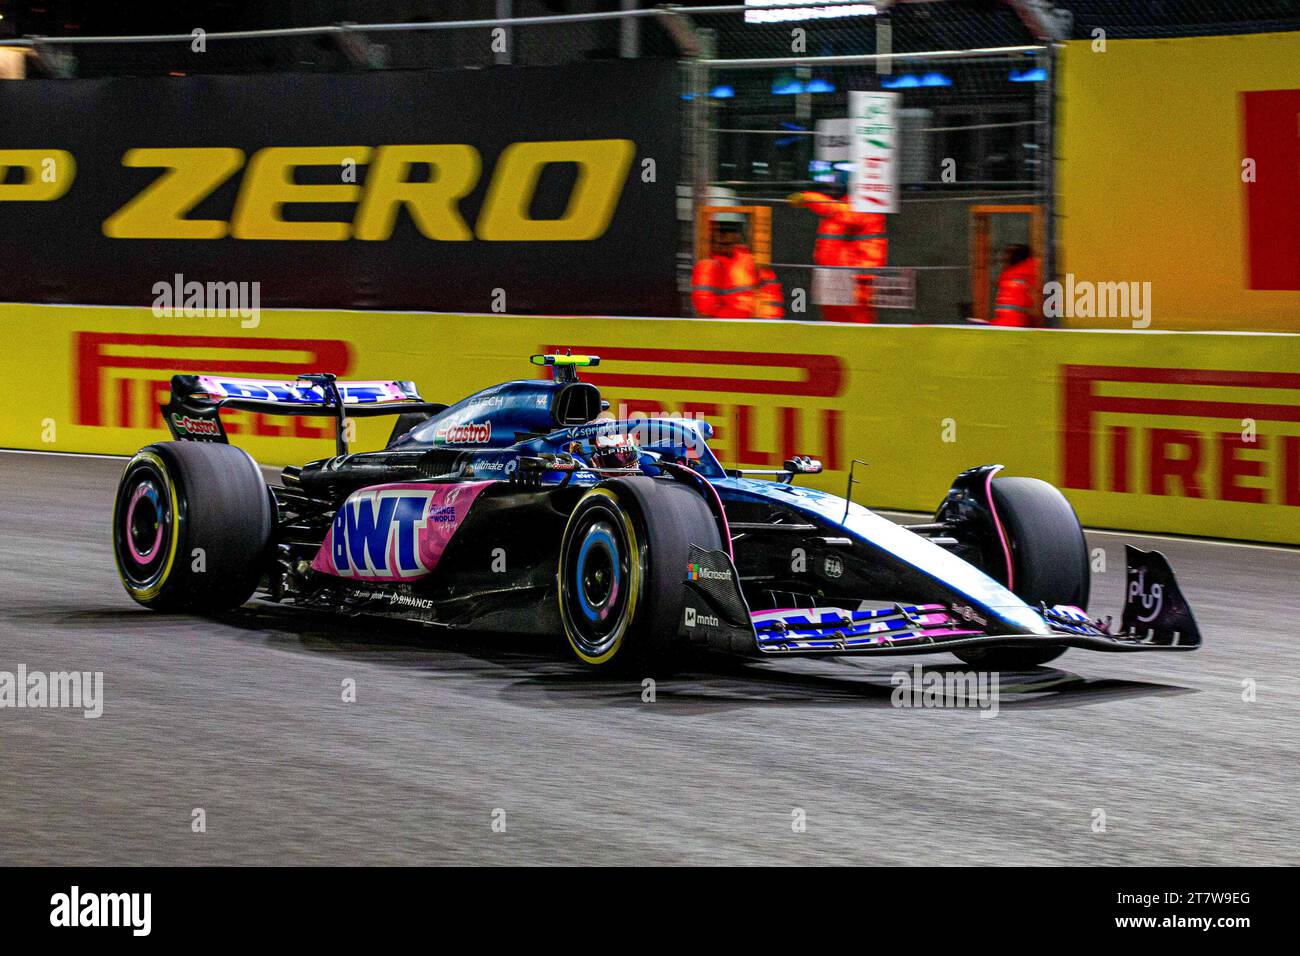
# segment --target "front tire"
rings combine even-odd
[[[1011,581],[1007,581],[1005,567],[994,576],[1030,605],[1070,605],[1086,607],[1090,590],[1090,567],[1086,540],[1076,513],[1060,491],[1047,482],[1027,477],[995,478],[992,483],[992,499],[1007,537],[1011,552]],[[1047,663],[1064,653],[1065,647],[1039,648],[976,648],[954,652],[961,661],[987,669],[1026,669]]]
[[[562,538],[557,574],[558,603],[566,637],[575,656],[590,668],[608,673],[662,673],[672,668],[679,646],[677,631],[683,614],[684,582],[692,544],[710,551],[723,547],[715,518],[702,497],[693,488],[672,480],[636,477],[612,480],[588,491],[571,513]]]
[[[113,518],[114,552],[119,576],[128,594],[139,604],[154,610],[208,613],[231,609],[245,603],[259,584],[273,523],[271,496],[256,462],[244,450],[224,444],[189,442],[161,442],[142,449],[128,463],[119,484]]]

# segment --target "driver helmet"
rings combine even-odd
[[[592,456],[592,466],[601,469],[619,469],[636,467],[639,463],[641,451],[638,443],[631,435],[624,433],[611,433],[596,436]]]

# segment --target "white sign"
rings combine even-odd
[[[853,211],[867,213],[894,213],[898,211],[899,131],[896,114],[899,93],[851,91],[849,95],[851,138],[850,204]]]
[[[883,267],[873,271],[871,302],[876,309],[915,310],[916,288],[916,269],[909,267]]]
[[[852,306],[860,304],[858,286],[862,276],[871,275],[869,300],[872,306],[879,309],[914,310],[916,297],[916,269],[909,267],[879,267],[861,271],[841,267],[813,269],[813,301],[819,305]]]
[[[751,8],[745,11],[745,22],[750,23],[766,24],[807,20],[876,15],[878,11],[874,3],[855,3],[847,2],[824,6],[802,7],[790,8],[790,0],[745,0],[745,6]],[[780,9],[761,9],[774,7]]]
[[[819,119],[816,124],[815,147],[815,160],[827,162],[847,162],[850,158],[851,122],[849,118]]]
[[[813,301],[819,305],[850,306],[857,304],[856,274],[853,270],[844,268],[815,268],[813,272]]]

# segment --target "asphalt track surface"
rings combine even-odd
[[[948,654],[870,661],[699,662],[693,670],[658,684],[655,703],[642,702],[640,685],[596,680],[574,669],[560,645],[508,637],[452,637],[421,628],[339,620],[252,605],[220,621],[157,615],[134,606],[116,580],[109,544],[109,517],[121,460],[0,452],[0,669],[103,671],[105,710],[98,720],[71,710],[0,709],[0,864],[428,864],[443,863],[1294,864],[1300,840],[1299,738],[1300,551],[1093,532],[1090,543],[1106,551],[1109,571],[1095,577],[1093,609],[1119,609],[1125,541],[1166,552],[1199,616],[1207,644],[1198,653],[1111,655],[1072,650],[1053,667],[1002,676],[1000,712],[893,708],[890,675],[901,668],[953,666]],[[342,702],[342,681],[356,680],[357,702]],[[206,813],[206,833],[191,832],[194,808]],[[1246,679],[1256,681],[1255,702],[1242,701]],[[505,833],[492,829],[495,810],[504,810]],[[792,826],[796,809],[806,814],[803,833]]]

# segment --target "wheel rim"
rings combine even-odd
[[[123,479],[118,499],[119,505],[115,517],[114,537],[117,563],[125,583],[135,591],[146,590],[160,581],[169,567],[175,530],[174,498],[171,485],[153,455],[133,462]]]
[[[599,625],[609,622],[619,606],[626,563],[620,559],[614,528],[605,520],[590,523],[580,546],[575,570],[577,595],[586,621]]]
[[[125,520],[125,536],[129,555],[137,565],[146,565],[156,553],[162,540],[165,525],[163,507],[157,487],[150,478],[139,482],[131,496]]]
[[[611,502],[597,499],[578,513],[566,536],[560,571],[560,597],[566,632],[576,651],[589,662],[598,663],[612,655],[624,636],[635,608],[635,593],[639,572],[630,522]]]

